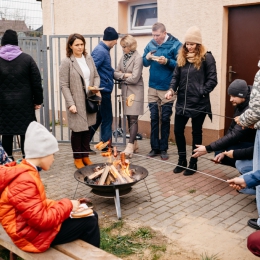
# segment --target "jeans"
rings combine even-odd
[[[252,174],[258,170],[260,170],[260,130],[257,130],[255,140],[254,148],[253,163],[253,170],[240,176],[242,179],[245,174]],[[256,203],[257,205],[258,217],[257,223],[260,227],[260,185],[259,185],[255,187],[256,195]],[[244,190],[247,190],[248,189],[246,188],[242,190],[241,190],[244,194]]]
[[[90,132],[91,132],[90,136],[90,140],[92,139],[96,131],[101,124],[101,141],[105,142],[111,139],[112,139],[112,127],[113,117],[112,110],[111,93],[106,92],[102,92],[102,99],[100,107],[100,109],[97,113],[96,118],[96,124],[90,127]]]
[[[253,170],[253,160],[237,160],[235,164],[236,168],[242,175],[249,172]]]
[[[149,104],[150,113],[151,125],[151,135],[150,139],[151,147],[154,150],[167,151],[168,149],[168,143],[170,128],[170,120],[172,113],[172,111],[173,103],[167,103],[159,107],[157,102],[152,102],[150,103]],[[160,133],[160,138],[159,135],[159,131]]]
[[[230,146],[225,149],[226,151],[239,149],[248,148],[254,145],[252,144],[254,143],[246,142],[241,142],[236,145],[234,145]],[[230,158],[227,156],[225,156],[221,162],[222,164],[230,166],[235,168],[236,166],[235,167],[236,160],[234,158]],[[222,151],[216,151],[215,153],[215,157],[218,154],[223,152],[225,150],[220,150]]]
[[[175,114],[174,132],[175,136],[175,140],[177,145],[179,158],[179,161],[183,161],[186,160],[186,141],[184,133],[185,127],[189,119],[189,117],[187,117],[180,115]],[[193,155],[193,151],[196,147],[196,145],[198,145],[202,143],[202,126],[204,122],[206,115],[207,114],[202,113],[196,117],[192,119],[191,124],[192,122],[192,153]],[[195,163],[197,162],[197,158],[195,158],[191,157],[190,161],[191,163]]]

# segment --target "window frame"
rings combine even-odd
[[[128,5],[128,32],[131,33],[151,33],[152,25],[148,26],[134,26],[134,23],[135,25],[138,10],[143,9],[151,8],[152,7],[156,7],[157,9],[157,14],[158,12],[158,7],[157,2],[150,2],[152,3],[143,2],[139,1],[141,2],[135,2]],[[133,7],[135,7],[135,8],[132,14],[131,12]],[[157,22],[158,20],[158,14],[157,16]]]

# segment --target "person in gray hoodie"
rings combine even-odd
[[[0,55],[0,135],[2,135],[2,144],[9,157],[12,157],[12,153],[13,135],[20,135],[21,141],[21,148],[23,156],[24,154],[24,143],[25,133],[28,126],[32,121],[36,121],[35,110],[40,108],[43,101],[43,92],[40,72],[35,62],[31,56],[22,52],[22,51],[18,45],[18,37],[16,31],[11,30],[6,30],[1,40]]]

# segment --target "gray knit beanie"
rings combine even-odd
[[[25,157],[26,159],[33,158],[38,158],[45,157],[59,151],[58,144],[57,140],[56,139],[44,126],[34,121],[32,122],[31,122],[27,129],[25,136],[25,141],[24,145]]]
[[[229,85],[228,90],[228,94],[234,96],[242,98],[246,98],[246,97],[248,93],[248,86],[246,81],[241,79],[236,79]]]

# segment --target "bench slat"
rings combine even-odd
[[[62,252],[67,255],[72,257],[73,259],[80,260],[122,260],[122,259],[115,256],[104,251],[85,242],[81,240],[75,240],[75,241],[68,243],[54,246],[58,251]]]
[[[43,253],[30,253],[23,251],[16,246],[12,241],[5,231],[1,225],[0,226],[0,245],[1,245],[15,254],[26,260],[72,260],[74,259],[64,254],[53,248],[49,248],[48,250]]]

